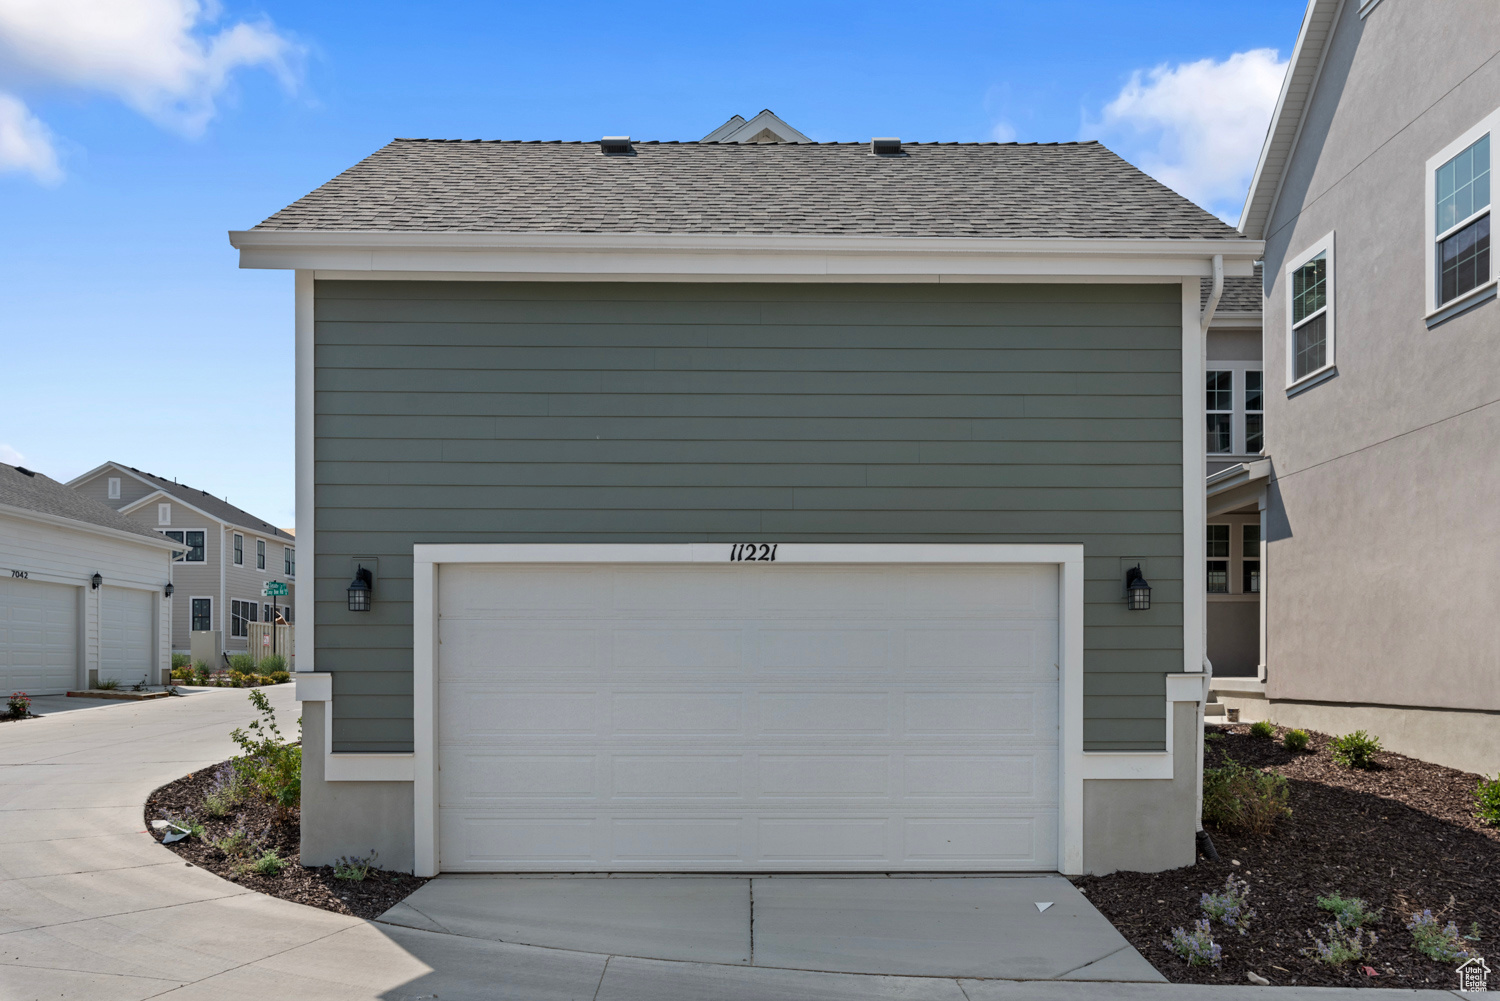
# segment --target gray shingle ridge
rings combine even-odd
[[[290,541],[296,541],[293,537],[270,523],[204,490],[176,482],[122,463],[114,464],[141,477],[171,496],[201,509],[210,515],[242,528],[251,529],[266,535]]]
[[[255,230],[356,233],[624,234],[758,236],[1244,240],[1235,229],[1133,166],[1096,140],[1049,143],[949,142],[903,143],[904,156],[873,156],[866,143],[745,143],[637,141],[632,156],[603,156],[595,141],[397,138],[256,226]]]
[[[0,463],[0,504],[161,541],[161,535],[110,507],[42,474],[19,467]]]

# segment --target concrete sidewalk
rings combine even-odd
[[[588,1001],[834,1001],[876,999],[908,1001],[1037,1001],[1274,998],[1297,1001],[1348,996],[1370,1001],[1415,997],[1417,992],[1296,988],[1209,988],[1136,983],[1082,983],[849,974],[641,958],[501,942],[352,918],[269,898],[185,864],[145,833],[141,808],[152,789],[234,753],[227,732],[253,715],[244,691],[225,689],[184,698],[117,705],[0,725],[0,997],[7,1001],[142,1001],[147,998],[330,1001],[550,1001],[555,998]],[[299,712],[290,685],[265,689],[286,728]],[[791,924],[783,948],[795,949],[798,932]]]

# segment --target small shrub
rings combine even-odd
[[[222,817],[227,815],[242,802],[246,794],[245,783],[237,771],[230,765],[220,767],[215,773],[213,783],[205,794],[203,800],[205,812],[214,817]]]
[[[1225,739],[1224,734],[1216,731],[1205,732],[1204,739],[1207,741],[1221,741]]]
[[[114,691],[119,689],[120,685],[119,680],[114,678],[109,678],[96,681],[94,688],[98,690]]]
[[[194,665],[194,674],[196,675],[199,685],[206,685],[212,672],[209,666],[206,662],[200,661]]]
[[[188,654],[178,653],[171,654],[171,667],[175,673],[182,669],[191,667],[191,659]]]
[[[284,670],[271,671],[270,678],[272,684],[282,684],[290,681],[291,676],[290,673]]]
[[[1174,928],[1171,933],[1172,937],[1170,941],[1164,941],[1163,945],[1170,951],[1187,962],[1191,966],[1218,966],[1223,952],[1221,947],[1213,941],[1209,920],[1203,919],[1195,922],[1193,931],[1189,932],[1182,928]]]
[[[1200,906],[1206,918],[1226,926],[1237,928],[1241,935],[1247,934],[1248,926],[1257,913],[1248,906],[1249,883],[1231,874],[1226,879],[1223,890],[1217,893],[1203,892],[1200,898]]]
[[[1492,825],[1500,825],[1500,774],[1494,780],[1488,780],[1481,778],[1476,789],[1476,815],[1482,822]]]
[[[17,718],[24,718],[30,714],[32,700],[26,693],[18,691],[12,693],[7,700],[7,706],[8,714]]]
[[[1286,732],[1283,736],[1282,744],[1287,751],[1296,752],[1303,752],[1309,747],[1310,737],[1306,730],[1294,729]]]
[[[1362,932],[1359,928],[1348,928],[1339,921],[1324,925],[1324,933],[1327,937],[1327,941],[1307,933],[1313,938],[1314,947],[1303,950],[1303,955],[1310,956],[1327,965],[1340,965],[1355,960],[1364,958],[1364,936],[1368,935],[1369,945],[1373,946],[1378,940],[1373,931]]]
[[[1263,720],[1250,723],[1249,732],[1251,736],[1262,739],[1272,739],[1275,735],[1275,727],[1268,721]]]
[[[212,846],[219,849],[231,857],[240,858],[250,853],[255,847],[245,828],[241,825],[236,827],[216,841],[211,842]]]
[[[253,673],[255,666],[254,659],[248,654],[240,653],[229,656],[228,664],[230,671],[245,674]]]
[[[1379,739],[1371,736],[1365,730],[1357,730],[1352,733],[1335,738],[1331,743],[1332,756],[1335,763],[1348,768],[1369,769],[1375,764],[1374,755],[1381,750]]]
[[[1445,926],[1439,925],[1438,920],[1428,908],[1421,913],[1412,915],[1406,927],[1412,934],[1414,949],[1432,959],[1443,962],[1454,962],[1470,958],[1475,954],[1466,948],[1454,922],[1450,920]]]
[[[377,853],[372,849],[367,857],[353,856],[347,856],[337,859],[334,864],[334,877],[341,880],[360,882],[364,880],[372,869],[380,868],[376,863]]]
[[[269,675],[278,672],[286,671],[286,658],[278,654],[273,654],[260,659],[256,669],[261,673]]]
[[[281,858],[277,849],[269,848],[262,851],[249,865],[250,871],[262,876],[276,876],[287,866],[287,861]]]
[[[1355,897],[1346,898],[1336,894],[1326,896],[1321,896],[1316,899],[1316,903],[1319,908],[1333,914],[1337,923],[1344,928],[1357,930],[1378,920],[1381,915],[1381,910],[1371,910],[1365,900]]]
[[[1227,757],[1222,766],[1205,769],[1203,784],[1203,821],[1229,833],[1249,832],[1261,835],[1269,834],[1281,818],[1291,815],[1288,784],[1285,778],[1276,772],[1263,772],[1243,765]]]
[[[257,688],[249,693],[249,699],[262,718],[251,721],[246,728],[236,728],[230,735],[244,753],[232,762],[241,779],[284,813],[300,805],[300,781],[301,747],[285,739],[277,726],[274,711],[264,693]]]

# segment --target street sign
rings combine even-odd
[[[287,583],[278,581],[270,581],[265,584],[263,590],[263,596],[286,596],[289,594]]]

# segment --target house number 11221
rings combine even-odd
[[[732,562],[755,561],[776,561],[777,544],[736,544],[731,547],[729,559]]]

